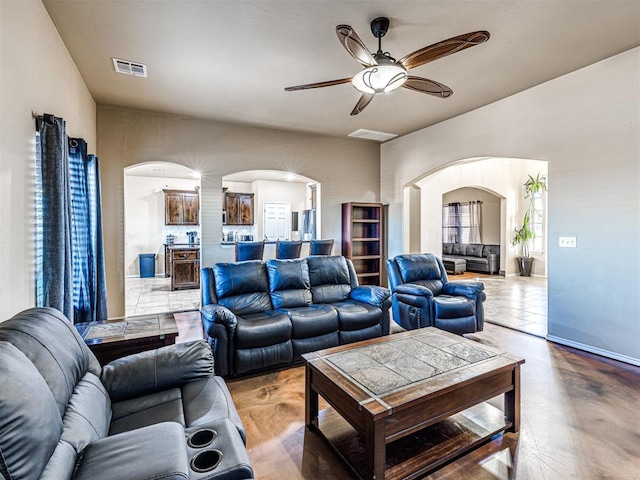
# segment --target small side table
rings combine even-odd
[[[178,334],[178,330],[173,313],[156,314],[128,317],[114,318],[103,321],[80,323],[75,325],[80,335],[102,365],[124,356],[173,344]]]

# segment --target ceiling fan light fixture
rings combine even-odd
[[[352,85],[359,91],[363,93],[369,94],[388,93],[398,88],[404,84],[407,78],[407,70],[401,65],[396,62],[388,60],[384,58],[380,58],[377,65],[371,66],[364,69],[354,76],[352,80]]]

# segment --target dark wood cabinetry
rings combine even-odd
[[[171,190],[164,189],[165,199],[165,225],[199,225],[199,191]]]
[[[169,253],[170,261],[171,290],[184,289],[192,289],[200,287],[200,250],[196,247],[178,247],[174,246],[167,249]]]
[[[384,246],[383,241],[384,226],[383,221],[383,205],[378,203],[343,203],[342,208],[342,252],[344,256],[351,259],[355,268],[359,283],[363,285],[382,285],[383,259]]]
[[[254,225],[254,194],[250,193],[245,193],[225,192],[224,201],[224,206],[226,214],[226,225]]]

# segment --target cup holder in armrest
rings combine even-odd
[[[215,430],[206,428],[208,429],[201,429],[194,432],[188,436],[187,441],[188,446],[192,448],[201,448],[205,447],[209,445],[214,441],[217,436],[217,432]]]
[[[208,472],[216,468],[222,460],[223,455],[221,451],[214,449],[208,449],[197,453],[191,458],[190,466],[193,471],[199,473],[203,473]]]

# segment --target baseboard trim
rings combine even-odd
[[[551,342],[560,344],[571,347],[591,353],[612,359],[640,367],[640,359],[620,354],[588,345],[558,337],[551,335],[547,335],[546,339]]]

